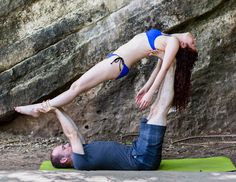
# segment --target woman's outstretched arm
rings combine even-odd
[[[153,71],[148,80],[145,84],[139,91],[136,96],[135,101],[136,99],[136,104],[139,104],[140,101],[146,92],[149,90],[153,83],[161,67],[162,61],[163,60],[159,59],[154,70]]]
[[[155,80],[155,79],[157,75],[160,70],[162,62],[162,61],[163,60],[159,59],[154,70],[153,71],[145,85],[144,85],[147,89],[148,91],[149,89],[152,85]]]
[[[165,53],[163,61],[161,68],[156,77],[152,85],[146,94],[144,95],[139,104],[139,108],[144,109],[151,103],[152,99],[153,96],[156,91],[157,90],[158,90],[170,66],[171,66],[175,59],[175,57],[179,48],[179,42],[177,38],[173,37],[169,37],[167,40],[166,44]]]

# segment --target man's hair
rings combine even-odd
[[[175,73],[174,90],[174,95],[173,104],[176,108],[178,111],[185,109],[189,101],[190,96],[191,92],[191,77],[192,71],[196,61],[198,60],[198,53],[190,48],[189,47],[183,48],[180,47],[176,55],[176,69]]]
[[[53,149],[50,155],[50,159],[52,164],[55,168],[67,168],[72,167],[66,163],[61,163],[60,160],[65,156],[61,155],[53,155]]]

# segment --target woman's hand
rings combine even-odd
[[[138,106],[139,104],[139,103],[144,95],[148,90],[148,89],[145,85],[144,87],[140,89],[135,98],[135,101]]]
[[[141,110],[144,110],[145,109],[151,104],[152,100],[153,94],[149,92],[148,92],[144,94],[142,98],[139,102],[138,105]]]

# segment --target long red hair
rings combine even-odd
[[[186,48],[179,48],[179,49],[176,55],[176,69],[175,74],[174,89],[174,93],[173,106],[175,106],[177,110],[181,110],[185,109],[189,101],[190,96],[191,92],[191,77],[192,71],[196,61],[198,60],[198,53],[187,46]]]

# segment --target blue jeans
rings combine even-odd
[[[166,129],[166,126],[152,125],[147,123],[148,120],[146,118],[142,118],[140,128],[140,133],[138,138],[133,143],[132,147],[132,151],[131,153],[137,164],[139,169],[142,170],[153,170],[158,169],[159,166],[161,161],[162,153],[162,146],[165,133]]]

